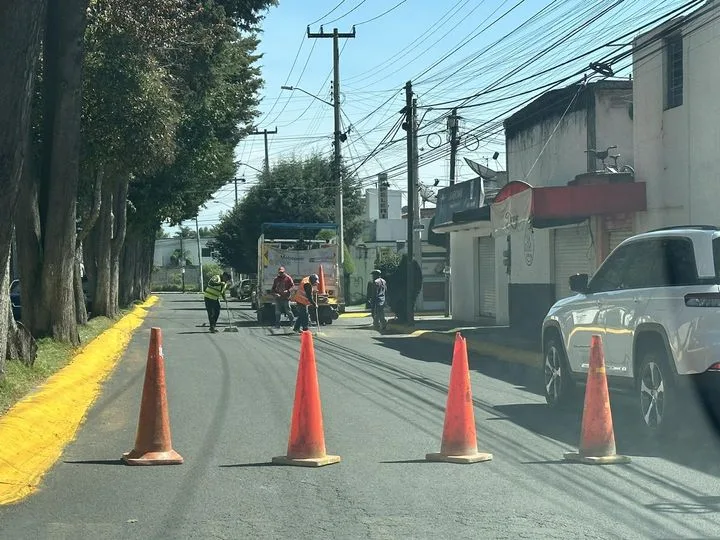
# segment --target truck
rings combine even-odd
[[[341,248],[336,235],[331,238],[318,239],[318,232],[323,231],[337,232],[337,226],[332,223],[264,223],[258,242],[258,266],[256,295],[253,301],[253,306],[257,311],[257,319],[260,324],[272,324],[275,318],[275,299],[271,291],[279,267],[283,266],[294,281],[294,286],[290,304],[293,312],[297,314],[297,304],[292,300],[302,278],[312,274],[322,274],[324,278],[324,292],[319,291],[317,296],[318,308],[317,319],[314,310],[310,310],[311,321],[329,325],[344,312],[345,306],[342,293],[342,274],[339,264]]]

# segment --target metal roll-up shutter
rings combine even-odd
[[[479,316],[494,317],[496,312],[495,262],[495,252],[494,239],[490,237],[484,237],[478,239],[479,309]]]
[[[624,228],[620,229],[608,230],[608,255],[621,243],[625,240],[633,236],[634,233],[632,228]]]
[[[582,273],[591,274],[593,270],[594,252],[587,222],[577,226],[555,230],[554,247],[556,300],[576,294],[570,291],[568,280],[571,275]]]

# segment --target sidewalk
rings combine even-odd
[[[460,332],[467,341],[469,353],[484,356],[491,356],[500,361],[524,365],[538,369],[542,369],[542,354],[539,331],[537,336],[528,336],[512,330],[509,326],[493,326],[490,321],[472,322],[463,322],[437,316],[416,315],[414,327],[389,321],[387,335],[395,335],[406,334],[412,337],[450,344],[454,341],[456,332]]]

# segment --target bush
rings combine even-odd
[[[202,270],[203,274],[203,283],[207,284],[212,276],[217,275],[221,275],[223,271],[221,267],[217,264],[213,263],[209,263],[207,264],[203,264]]]
[[[387,301],[392,311],[399,322],[407,323],[406,305],[407,307],[407,255],[401,257],[395,253],[390,253],[376,258],[375,263],[376,268],[380,270],[388,285]],[[412,302],[414,303],[421,290],[422,284],[422,271],[420,266],[416,261],[412,261],[413,267],[413,291]]]

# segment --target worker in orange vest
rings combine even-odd
[[[298,333],[301,331],[307,331],[309,326],[309,307],[312,306],[315,308],[317,317],[317,305],[314,298],[316,289],[319,282],[319,278],[315,273],[302,279],[295,294],[294,299],[297,305],[297,311],[298,311],[293,330]]]

